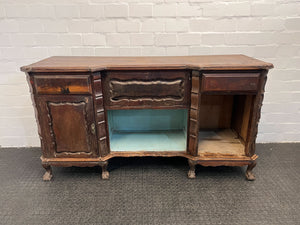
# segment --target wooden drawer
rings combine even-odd
[[[89,76],[87,75],[76,75],[72,76],[64,75],[38,75],[34,76],[34,82],[36,93],[41,94],[91,94],[92,90]]]
[[[109,108],[128,107],[136,108],[155,107],[173,107],[180,106],[187,107],[188,103],[188,90],[189,86],[188,77],[188,72],[180,70],[178,71],[173,71],[112,71],[108,72],[104,79],[104,91],[105,103]]]
[[[253,92],[257,91],[258,87],[259,79],[259,73],[213,73],[209,74],[203,74],[202,83],[202,92],[216,92],[221,91],[219,92],[234,91],[240,91]]]

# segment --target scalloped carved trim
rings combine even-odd
[[[184,79],[168,80],[140,80],[136,79],[128,80],[124,81],[116,79],[112,79],[109,83],[110,89],[110,100],[115,102],[123,100],[136,101],[134,100],[160,101],[170,100],[174,101],[182,101],[184,97]]]

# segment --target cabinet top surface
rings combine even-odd
[[[274,68],[272,64],[243,55],[210,55],[204,56],[151,56],[129,57],[107,57],[85,56],[54,56],[29,65],[21,67],[21,71],[28,72],[92,72],[106,70],[126,70],[153,69],[151,70],[160,69],[184,69],[207,70],[238,70],[269,69]]]

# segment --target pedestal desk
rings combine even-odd
[[[203,166],[247,166],[246,175],[247,180],[255,180],[252,170],[256,166],[255,142],[267,75],[268,70],[274,65],[242,55],[211,55],[210,56],[142,57],[52,57],[21,68],[27,75],[34,105],[42,151],[41,162],[46,171],[42,179],[49,181],[52,177],[51,166],[102,166],[102,179],[109,179],[107,168],[109,159],[113,157],[136,157],[146,156],[169,157],[186,157],[189,164],[188,178],[195,178],[195,167],[198,163]]]

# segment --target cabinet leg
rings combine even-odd
[[[192,179],[196,178],[195,169],[196,165],[197,165],[196,161],[190,160],[190,159],[188,160],[189,168],[190,168],[188,172],[188,178]]]
[[[52,170],[51,166],[48,164],[42,164],[43,167],[46,171],[44,175],[43,176],[43,180],[46,181],[50,181],[52,178],[53,177]]]
[[[102,179],[109,179],[109,172],[107,171],[108,161],[104,161],[99,163],[102,169]]]
[[[253,169],[256,165],[256,161],[254,161],[250,164],[249,164],[246,170],[245,176],[246,174],[246,178],[248,181],[252,181],[255,180],[255,176],[252,170],[253,170]]]

